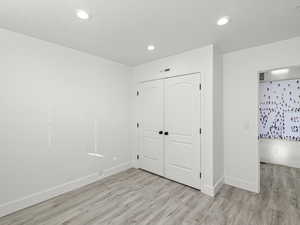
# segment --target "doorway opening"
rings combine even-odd
[[[300,66],[290,67],[259,72],[259,81],[258,130],[258,135],[259,143],[258,143],[260,162],[296,168],[300,168]]]

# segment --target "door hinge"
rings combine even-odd
[[[199,90],[203,89],[202,88],[201,82],[199,85]]]
[[[202,174],[201,171],[199,175],[200,179],[202,178]]]
[[[140,155],[137,155],[137,159],[138,161],[140,157],[138,156]]]
[[[140,125],[138,124],[140,123],[137,123],[137,127],[138,129]]]
[[[139,96],[139,91],[137,91],[137,96]]]
[[[202,129],[200,127],[199,132],[201,135],[202,133]]]

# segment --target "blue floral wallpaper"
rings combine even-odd
[[[286,80],[282,81],[271,81],[260,83],[259,106],[259,138],[275,139],[279,139],[296,141],[300,141],[300,80]]]

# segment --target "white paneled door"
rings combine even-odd
[[[165,137],[165,176],[168,178],[193,187],[199,189],[200,189],[200,92],[199,88],[200,82],[200,75],[190,75],[188,76],[184,76],[166,79],[164,84],[165,92],[165,102],[164,106],[165,110],[165,114],[164,125],[166,134]]]
[[[181,76],[142,83],[140,87],[139,101],[141,121],[140,122],[140,164],[141,168],[195,188],[200,189],[200,92],[199,88],[200,82],[200,74]]]
[[[154,173],[164,176],[164,148],[163,143],[164,139],[163,132],[163,111],[164,91],[163,80],[159,80],[157,81],[152,81],[141,84],[139,92],[140,118],[140,147],[141,145],[140,158],[141,162],[140,163],[141,168]]]

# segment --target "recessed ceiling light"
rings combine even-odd
[[[286,68],[287,69],[280,69],[271,71],[271,74],[274,75],[279,75],[288,74],[290,70]]]
[[[227,24],[230,20],[231,19],[227,16],[225,16],[221,18],[217,21],[217,25],[222,26]]]
[[[89,14],[85,11],[80,9],[79,8],[76,12],[77,17],[81,19],[85,20],[89,19]]]
[[[152,51],[155,50],[155,46],[153,45],[148,45],[147,47],[148,51]]]

